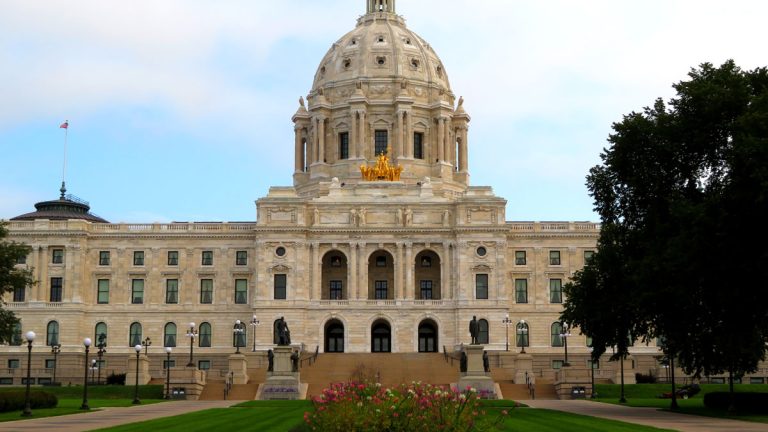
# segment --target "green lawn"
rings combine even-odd
[[[45,391],[56,395],[59,400],[56,408],[32,409],[32,418],[38,418],[73,414],[83,412],[79,409],[82,403],[83,386],[64,386],[62,387],[33,387],[37,391]],[[88,393],[89,406],[93,410],[105,407],[123,407],[132,406],[135,389],[133,386],[89,386]],[[163,390],[161,385],[139,386],[139,394],[142,404],[146,404],[162,402]],[[26,419],[21,416],[21,411],[12,411],[10,412],[0,413],[0,422],[12,421]],[[24,390],[24,387],[2,387],[0,392]]]
[[[311,408],[311,403],[307,401],[249,401],[231,408],[206,410],[178,416],[127,425],[103,430],[109,431],[161,430],[165,431],[200,432],[219,429],[231,430],[284,431],[303,431],[303,413]],[[521,432],[580,432],[584,431],[605,432],[642,432],[661,431],[659,429],[555,411],[526,408],[509,409],[510,415],[499,430]],[[496,403],[487,408],[490,416],[496,416],[500,410],[506,408],[504,403]],[[505,405],[512,406],[513,402],[509,402]]]
[[[687,399],[678,398],[679,413],[712,417],[729,418],[766,423],[768,423],[768,415],[738,414],[733,415],[723,410],[710,410],[703,405],[703,398],[705,393],[729,391],[728,385],[712,384],[701,384],[702,391],[694,397]],[[634,384],[625,386],[625,396],[628,406],[639,407],[656,407],[660,409],[670,409],[671,400],[658,398],[658,395],[671,391],[671,384]],[[620,390],[620,385],[596,385],[596,389],[599,396],[596,400],[602,402],[619,404]],[[734,385],[735,392],[768,392],[768,385],[744,384]]]

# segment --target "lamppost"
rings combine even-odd
[[[167,360],[166,361],[166,394],[165,398],[169,399],[171,398],[170,393],[170,359],[172,351],[172,347],[166,347]]]
[[[526,354],[525,348],[528,343],[528,328],[527,324],[525,320],[521,320],[517,327],[517,333],[520,337],[521,343],[522,348],[520,354]]]
[[[89,410],[90,408],[88,404],[87,394],[88,386],[88,362],[89,348],[93,342],[90,338],[86,337],[83,342],[85,349],[84,378],[83,401],[80,410]]]
[[[135,387],[135,393],[134,398],[132,402],[134,404],[140,404],[141,402],[138,395],[139,371],[139,358],[142,348],[143,344],[141,345],[135,345],[134,350],[135,348],[136,354],[136,364]],[[149,345],[144,345],[145,347]]]
[[[568,361],[568,349],[567,338],[571,336],[567,324],[561,323],[561,327],[562,331],[559,335],[562,339],[564,344],[565,355],[565,359],[563,365],[565,367],[569,367],[570,365]]]
[[[509,349],[509,324],[513,322],[509,319],[509,314],[507,313],[502,323],[505,324],[506,332],[506,349],[505,349],[508,353]]]
[[[240,348],[242,344],[241,339],[245,332],[245,324],[238,319],[235,322],[233,329],[233,333],[234,343],[236,347],[236,354],[240,354]]]
[[[595,389],[595,383],[594,376],[595,362],[594,358],[592,355],[594,351],[594,350],[593,346],[589,348],[590,354],[590,359],[591,381],[591,392],[590,399],[595,399],[597,395],[596,396]]]
[[[29,331],[25,334],[25,338],[28,344],[27,381],[26,383],[25,406],[21,416],[28,417],[32,415],[30,399],[31,368],[31,359],[32,345],[36,335],[34,331]]]
[[[52,384],[55,385],[56,383],[56,376],[57,368],[58,364],[57,357],[60,352],[61,344],[54,344],[56,345],[51,345],[51,352],[54,356],[53,380]]]
[[[188,331],[186,336],[190,338],[190,352],[189,361],[186,367],[194,367],[193,356],[193,348],[195,339],[198,335],[198,331],[196,329],[194,322],[190,322]]]
[[[145,356],[148,355],[148,349],[152,344],[150,337],[146,337],[141,343],[141,344],[145,351]]]
[[[97,367],[97,361],[98,360],[95,359],[91,360],[91,365],[90,369],[91,373],[91,383],[93,386],[94,380],[94,378]]]
[[[256,350],[256,327],[259,326],[260,322],[257,318],[257,316],[253,314],[250,324],[252,326],[253,338],[253,347],[252,351],[255,352]]]
[[[100,383],[100,378],[102,362],[103,355],[106,353],[106,333],[101,333],[98,337],[98,343],[97,345],[98,349],[97,353],[98,357],[98,373],[96,382],[98,386]]]

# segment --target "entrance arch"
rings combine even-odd
[[[415,287],[414,298],[421,300],[437,300],[441,299],[441,262],[439,257],[435,252],[428,250],[424,250],[416,255],[415,262]]]
[[[419,324],[418,331],[418,352],[438,352],[438,328],[436,323],[431,320],[424,320]]]
[[[391,325],[386,321],[382,320],[378,320],[371,326],[371,352],[376,353],[391,352]]]
[[[379,250],[370,255],[368,262],[368,299],[375,300],[394,300],[394,258],[390,253],[384,250]]]
[[[341,251],[333,250],[324,255],[322,261],[322,287],[321,298],[324,300],[344,300],[349,298],[348,293],[348,273],[347,258]]]
[[[344,326],[341,321],[334,319],[327,322],[325,326],[325,332],[324,352],[329,353],[337,353],[344,352],[344,344],[345,340],[344,335]]]

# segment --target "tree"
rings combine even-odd
[[[30,247],[20,243],[4,241],[8,232],[4,223],[0,223],[0,295],[18,290],[22,290],[34,283],[31,270],[18,268],[15,266],[19,261],[27,256],[31,250]],[[18,318],[10,311],[4,308],[0,307],[0,343],[9,343],[12,339],[15,325],[19,323]]]
[[[768,275],[768,266],[762,265],[768,257],[768,178],[768,71],[764,68],[744,72],[730,60],[718,68],[706,63],[689,73],[689,79],[673,86],[678,94],[666,104],[660,99],[641,113],[631,113],[614,125],[608,147],[601,155],[603,163],[591,169],[586,181],[603,224],[596,256],[564,289],[566,301],[562,318],[582,325],[582,330],[602,344],[612,344],[623,331],[644,340],[663,336],[665,354],[694,376],[728,372],[733,378],[755,370],[759,361],[764,360],[768,338],[768,291],[761,286]],[[594,318],[596,303],[607,309]]]

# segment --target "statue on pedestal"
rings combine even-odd
[[[292,366],[292,372],[298,372],[299,368],[299,355],[298,351],[293,351],[293,352],[290,357]]]
[[[471,344],[474,345],[478,344],[479,323],[475,316],[473,316],[473,317],[469,324],[469,330],[471,337]]]
[[[490,371],[490,365],[488,353],[487,351],[483,351],[483,363],[484,371],[487,373],[491,372]]]
[[[269,349],[267,352],[268,363],[267,372],[273,372],[274,366],[274,353],[272,349]]]
[[[275,323],[275,343],[279,346],[289,346],[291,343],[290,335],[290,331],[284,317],[280,317]]]
[[[460,360],[460,372],[466,373],[467,371],[467,365],[468,361],[467,357],[466,352],[462,351],[461,353]]]

